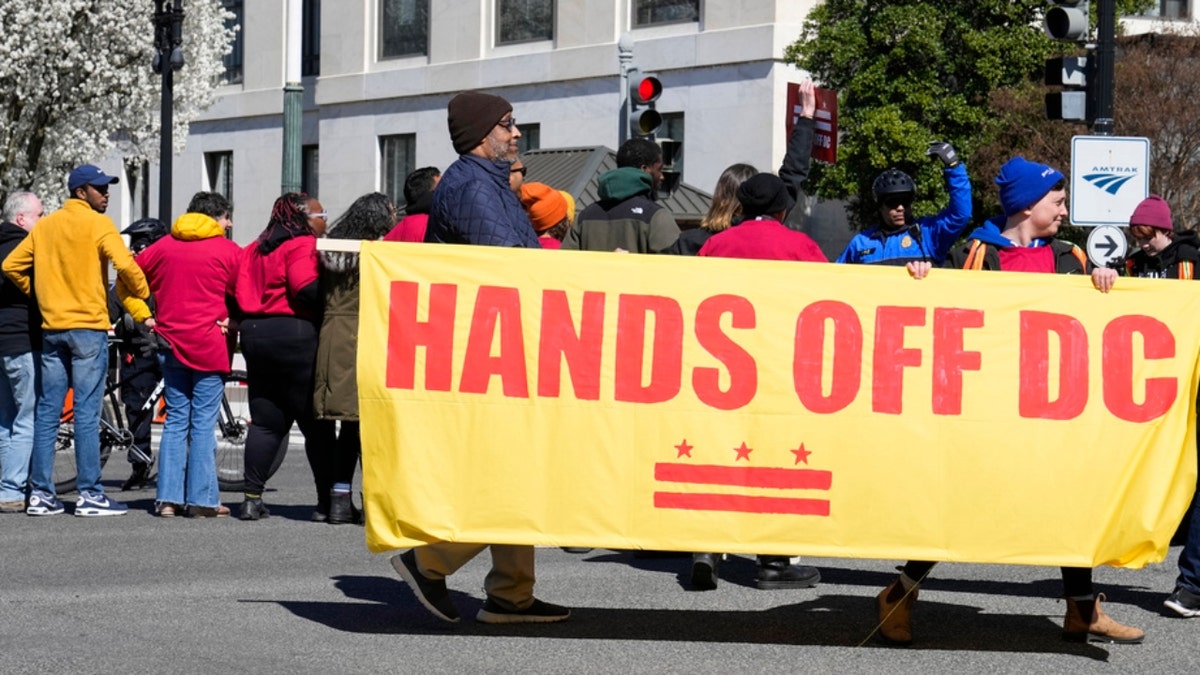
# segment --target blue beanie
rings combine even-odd
[[[1050,166],[1029,161],[1018,155],[1003,165],[995,181],[999,188],[999,197],[1005,216],[1011,216],[1036,203],[1049,192],[1054,185],[1064,178],[1063,174]]]

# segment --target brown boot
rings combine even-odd
[[[1131,644],[1141,643],[1145,635],[1142,630],[1119,623],[1106,614],[1102,609],[1101,601],[1106,599],[1105,594],[1099,594],[1093,601],[1066,599],[1067,606],[1063,630],[1063,640],[1075,642],[1101,642]]]
[[[918,596],[918,588],[914,587],[905,595],[900,580],[896,579],[877,596],[877,602],[879,621],[879,631],[882,637],[892,643],[900,645],[909,645],[912,641],[912,634],[910,620],[913,606]]]

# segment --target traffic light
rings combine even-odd
[[[1048,92],[1045,96],[1046,118],[1076,121],[1093,121],[1095,105],[1089,87],[1096,61],[1090,51],[1088,56],[1067,56],[1048,59],[1045,66],[1045,84],[1052,87],[1062,87],[1061,91]],[[1047,34],[1055,40],[1085,44],[1091,36],[1088,0],[1057,0],[1044,13],[1044,27]]]
[[[1046,10],[1044,18],[1045,30],[1050,37],[1056,40],[1076,42],[1085,42],[1090,34],[1089,21],[1089,9],[1087,0],[1056,0],[1053,6]]]
[[[628,76],[629,88],[626,99],[626,115],[630,137],[653,137],[662,122],[662,115],[655,110],[655,102],[662,93],[662,84],[655,75],[642,75],[635,69],[631,69]]]
[[[1060,92],[1050,92],[1045,95],[1046,119],[1077,120],[1091,120],[1087,87],[1090,72],[1088,57],[1081,56],[1051,58],[1047,60],[1045,66],[1045,85],[1064,88]]]

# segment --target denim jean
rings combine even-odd
[[[220,504],[215,459],[217,447],[215,429],[224,390],[224,380],[220,373],[196,371],[183,364],[170,352],[161,352],[165,387],[166,417],[159,448],[159,468],[156,502],[205,507],[216,507]]]
[[[1178,563],[1180,573],[1176,582],[1176,586],[1184,588],[1194,594],[1200,595],[1200,478],[1198,478],[1197,486],[1190,509],[1190,523]],[[1200,453],[1200,445],[1197,452]]]
[[[45,330],[39,370],[41,379],[36,410],[34,442],[30,473],[30,489],[49,495],[55,495],[53,471],[57,434],[68,385],[74,388],[74,441],[78,489],[79,493],[102,494],[100,455],[99,422],[108,363],[107,336],[106,331],[87,329]]]
[[[0,501],[12,502],[24,499],[27,489],[34,437],[34,426],[38,373],[37,364],[41,354],[37,352],[27,352],[20,354],[0,357]]]

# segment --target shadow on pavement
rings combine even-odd
[[[280,601],[276,603],[299,617],[345,632],[377,634],[552,637],[564,639],[635,640],[674,642],[716,642],[787,645],[890,647],[868,636],[875,626],[874,603],[870,597],[829,594],[763,611],[661,610],[597,608],[574,608],[572,618],[564,623],[493,626],[475,622],[473,617],[483,600],[460,592],[450,592],[464,619],[458,624],[443,623],[430,615],[403,582],[385,577],[341,576],[332,578],[337,588],[354,602],[314,602]],[[1047,616],[985,613],[978,607],[922,600],[913,618],[918,641],[905,650],[938,650],[1064,654],[1106,662],[1110,652],[1095,645],[1062,642],[1058,621]]]

